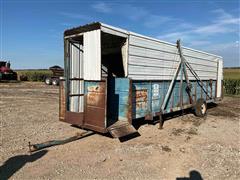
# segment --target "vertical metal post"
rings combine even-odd
[[[159,129],[163,129],[163,125],[164,121],[163,118],[163,114],[164,113],[160,112],[159,119]]]
[[[64,75],[66,80],[65,81],[65,100],[66,104],[65,104],[67,112],[69,109],[69,95],[68,97],[69,93],[69,69],[70,65],[69,67],[70,59],[70,50],[69,41],[70,40],[66,39],[64,41],[64,67],[65,65],[64,70]]]
[[[180,88],[179,86],[180,89],[180,95],[179,93],[180,100],[180,106],[182,111],[183,107],[183,68],[181,65],[181,69],[180,74],[181,72],[180,77]]]
[[[189,98],[190,104],[192,104],[193,100],[192,102],[191,88],[191,84],[189,80],[187,71],[186,66],[186,61],[184,57],[183,58],[182,50],[180,42],[180,40],[177,40],[177,46],[181,60],[183,68],[182,67],[184,75],[185,79],[185,80],[187,83],[187,91]]]

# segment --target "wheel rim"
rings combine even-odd
[[[48,80],[47,78],[46,83],[49,84],[50,82],[49,78]]]
[[[58,81],[56,80],[55,80],[51,83],[54,85],[58,85]]]
[[[204,102],[201,106],[201,113],[204,114],[205,114],[206,110],[206,106]]]

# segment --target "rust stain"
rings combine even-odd
[[[142,89],[140,90],[136,90],[136,108],[139,109],[146,109],[148,104],[147,105],[148,95],[147,89]]]
[[[104,107],[105,100],[104,96],[100,95],[101,94],[105,94],[105,83],[99,83],[99,85],[90,86],[86,89],[88,89],[87,98],[87,104],[91,106],[97,106]]]
[[[147,89],[143,89],[141,90],[136,90],[136,99],[137,103],[139,101],[147,101],[148,97],[148,94]]]
[[[88,89],[89,92],[105,92],[105,87],[104,87],[100,85],[101,86],[89,86]]]
[[[61,121],[65,119],[66,105],[65,98],[66,100],[65,95],[65,85],[64,87],[65,81],[62,80],[60,81],[59,92],[60,90],[59,95],[59,102],[60,100],[59,105],[59,120]]]
[[[104,107],[105,100],[103,96],[99,95],[99,93],[91,92],[90,91],[87,95],[87,104],[93,106],[99,106]]]
[[[139,109],[146,109],[147,107],[147,102],[139,102],[137,103],[136,104],[136,108]]]
[[[132,91],[133,93],[132,88],[132,81],[130,78],[129,85],[129,89],[128,104],[128,109],[127,116],[129,124],[132,124]]]

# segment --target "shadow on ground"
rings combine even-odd
[[[194,170],[193,170],[189,172],[189,177],[177,177],[176,180],[203,180],[202,176],[201,175],[198,171]]]
[[[18,155],[10,158],[6,161],[4,163],[1,167],[0,165],[0,178],[1,180],[5,180],[9,179],[12,175],[22,168],[25,164],[30,162],[30,163],[35,161],[39,159],[44,156],[47,152],[47,150],[42,150],[44,151],[40,151],[31,155]]]

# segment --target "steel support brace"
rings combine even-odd
[[[166,95],[164,99],[163,103],[161,107],[161,112],[164,112],[165,109],[168,101],[172,92],[174,85],[175,82],[177,78],[182,65],[182,62],[180,61],[177,67],[177,69],[174,74],[173,79],[172,79]]]
[[[181,46],[180,41],[181,40],[177,40],[177,46],[179,54],[181,60],[179,62],[176,70],[174,74],[170,84],[166,95],[164,98],[164,100],[160,110],[160,117],[159,115],[160,122],[159,129],[162,129],[163,124],[163,120],[162,116],[167,106],[167,104],[172,93],[174,86],[175,83],[179,74],[179,72],[181,72],[180,77],[180,105],[182,110],[183,108],[183,74],[187,84],[187,88],[186,90],[188,94],[190,104],[192,104],[193,103],[191,89],[191,83],[190,83],[187,71],[187,67],[189,70],[193,75],[202,89],[210,99],[211,99],[208,93],[203,85],[202,86],[203,82],[200,79],[196,72],[195,72],[191,66],[186,60],[183,55]]]

